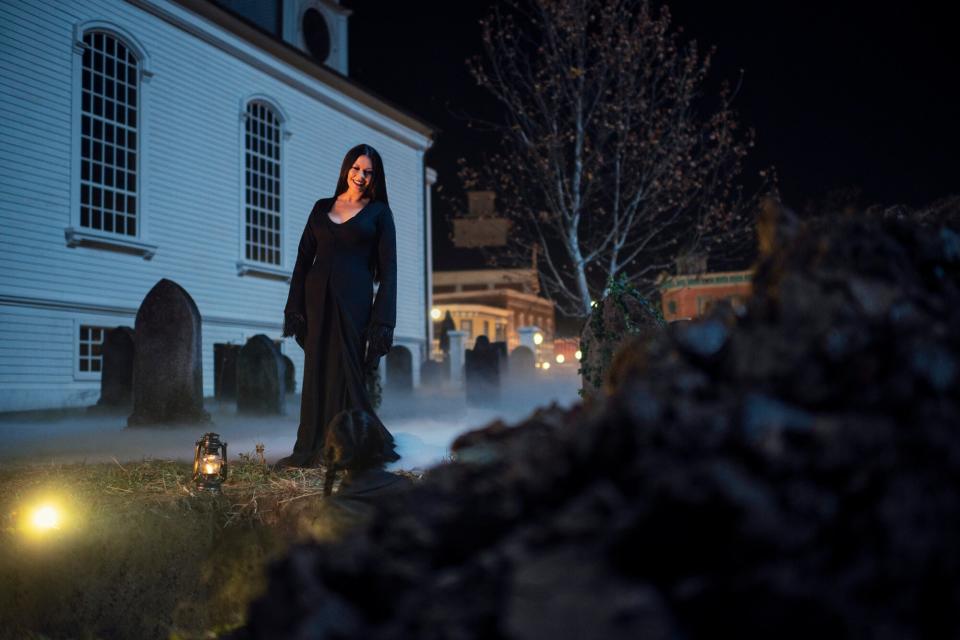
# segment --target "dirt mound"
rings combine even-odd
[[[382,511],[372,523],[337,545],[299,547],[273,569],[269,592],[252,607],[248,635],[259,638],[707,638],[722,634],[749,638],[954,637],[959,633],[960,577],[960,236],[946,227],[924,226],[897,219],[858,219],[799,229],[789,246],[774,250],[757,271],[754,297],[740,314],[724,306],[703,321],[672,326],[663,336],[630,344],[637,357],[618,358],[617,391],[597,412],[544,410],[525,428],[464,438],[461,461],[436,467],[420,485]]]

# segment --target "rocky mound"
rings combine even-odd
[[[723,307],[701,322],[676,325],[660,337],[630,344],[632,355],[617,360],[616,391],[596,412],[543,410],[522,428],[466,438],[460,461],[438,467],[418,486],[340,544],[300,546],[274,567],[268,593],[253,605],[247,634],[259,638],[664,638],[957,637],[960,583],[960,235],[946,227],[923,227],[900,220],[860,219],[802,228],[789,245],[773,252],[757,270],[755,296],[740,315]],[[484,455],[466,455],[485,446]]]

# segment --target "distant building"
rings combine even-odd
[[[555,327],[555,310],[553,302],[541,296],[537,271],[530,269],[494,269],[433,272],[433,306],[440,311],[435,316],[434,336],[439,336],[439,321],[449,310],[458,330],[467,332],[467,345],[471,346],[478,335],[486,335],[492,341],[506,341],[510,352],[519,345],[520,339],[516,329],[526,326],[536,326],[542,331],[545,344],[552,343]],[[439,347],[435,344],[435,354]]]
[[[106,327],[132,326],[140,301],[160,278],[173,279],[192,295],[202,316],[204,394],[214,393],[214,344],[239,343],[260,332],[277,339],[299,239],[311,207],[318,198],[332,195],[343,154],[357,143],[368,142],[384,157],[397,229],[400,294],[395,335],[396,348],[409,350],[413,381],[429,351],[429,185],[435,177],[423,163],[434,129],[379,98],[347,78],[348,10],[334,0],[97,0],[64,3],[51,0],[22,0],[0,3],[2,79],[0,131],[0,190],[0,411],[91,404],[99,398],[100,346]],[[300,378],[303,351],[288,339],[283,348],[294,361]]]
[[[462,248],[494,247],[506,245],[508,235],[511,225],[509,220],[498,216],[495,207],[495,191],[467,191],[468,213],[453,219],[453,240],[454,246]]]
[[[742,303],[751,293],[752,270],[723,272],[670,276],[661,281],[660,290],[663,316],[668,321],[697,318],[703,315],[716,301],[725,299]]]

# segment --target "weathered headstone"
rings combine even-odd
[[[133,398],[133,372],[135,348],[133,328],[128,327],[117,327],[106,332],[101,349],[103,361],[101,379],[101,396],[96,404],[102,407],[130,408]]]
[[[201,319],[197,306],[189,294],[179,284],[163,278],[148,293],[141,304],[136,317],[135,326],[136,347],[134,360],[133,411],[128,420],[128,427],[158,424],[209,422],[209,415],[203,408],[202,359],[201,346]]]
[[[446,335],[449,341],[449,348],[447,354],[448,362],[449,378],[452,384],[458,387],[463,383],[465,341],[468,334],[464,331],[448,331]]]
[[[445,366],[443,362],[432,360],[426,360],[421,365],[421,384],[425,386],[440,386],[445,378]]]
[[[406,348],[401,346],[394,346],[386,356],[386,391],[393,393],[411,393],[413,388],[412,365],[413,365],[411,352]]]
[[[237,360],[241,347],[240,345],[220,343],[215,343],[214,348],[214,376],[215,398],[220,399],[235,399],[237,392]]]
[[[486,335],[481,335],[476,339],[474,348],[465,352],[465,362],[466,398],[468,404],[483,405],[500,398],[500,378],[502,359],[502,352],[499,347],[491,344]]]
[[[245,413],[258,413],[283,414],[285,406],[285,390],[286,368],[283,358],[272,341],[265,334],[257,334],[249,339],[240,351],[237,363],[237,411]]]
[[[285,373],[284,377],[285,383],[285,393],[290,394],[296,392],[295,369],[295,365],[290,357],[281,353],[281,356],[284,362],[285,368]]]
[[[508,369],[509,373],[512,378],[522,379],[532,376],[535,370],[535,356],[533,351],[529,348],[525,346],[519,346],[510,353],[508,360]]]

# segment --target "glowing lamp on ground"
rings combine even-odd
[[[442,316],[442,313],[440,309],[436,307],[435,307],[431,309],[430,315],[433,320],[440,320]]]
[[[563,364],[565,361],[565,356],[562,354],[557,354],[555,359],[558,364]]]
[[[547,370],[550,369],[551,366],[549,362],[543,362],[542,364],[542,368],[543,370]]]
[[[542,344],[544,338],[542,334],[538,332],[534,334],[533,338],[534,344],[538,345]]]
[[[59,529],[61,518],[59,510],[55,507],[48,504],[40,506],[33,511],[30,518],[30,523],[33,529],[40,532],[48,531],[54,529]]]
[[[575,359],[579,361],[582,359],[582,352],[581,350],[577,350],[574,355]]]
[[[228,471],[227,452],[227,443],[221,442],[218,434],[210,432],[203,435],[201,439],[196,442],[193,470],[193,478],[198,489],[213,492],[219,492],[222,484],[226,479]]]

